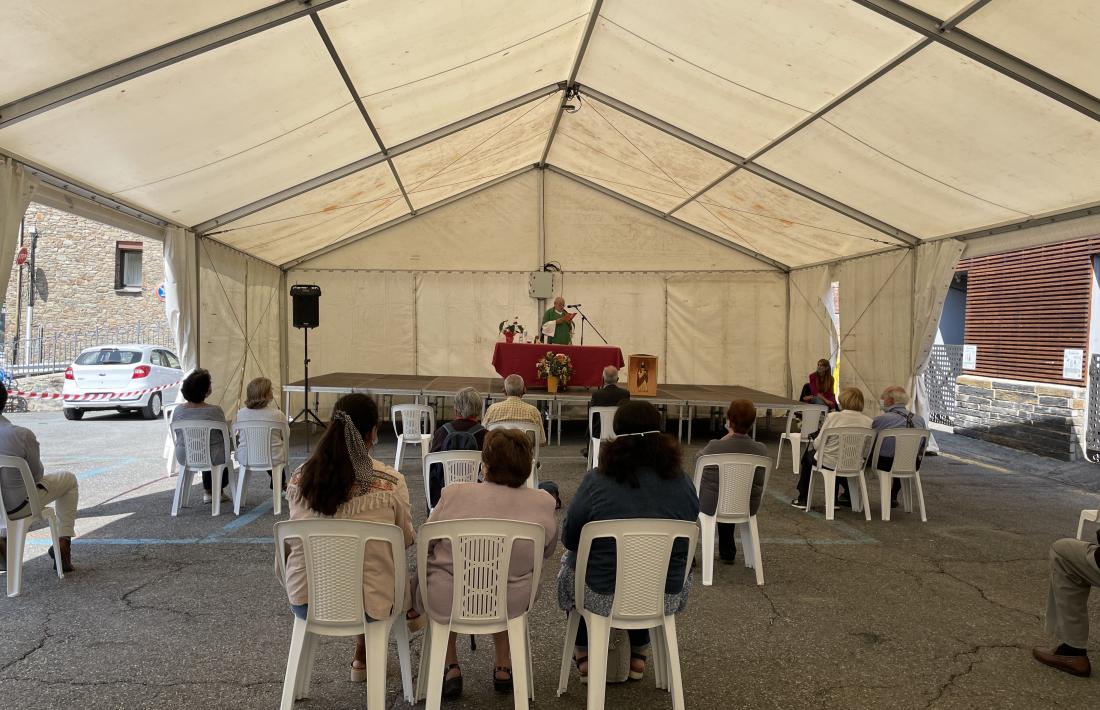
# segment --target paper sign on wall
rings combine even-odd
[[[972,370],[976,369],[976,362],[977,346],[964,344],[963,348],[962,367],[963,370]]]
[[[1077,380],[1083,377],[1083,349],[1065,349],[1063,355],[1063,379]]]

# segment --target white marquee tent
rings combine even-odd
[[[947,285],[959,257],[1100,233],[1100,5],[1090,0],[759,0],[602,1],[288,0],[42,0],[0,5],[0,263],[12,263],[20,216],[31,198],[165,240],[170,312],[185,364],[210,367],[228,407],[257,372],[283,382],[301,376],[301,337],[287,323],[289,284],[316,283],[322,287],[322,325],[311,340],[312,370],[487,375],[497,322],[514,314],[534,326],[539,305],[527,296],[526,274],[554,261],[564,273],[557,283],[624,351],[658,353],[664,381],[741,384],[781,393],[796,391],[818,356],[840,354],[842,380],[876,394],[887,384],[910,382],[925,364]],[[840,283],[840,328],[836,333],[825,301],[832,282]]]

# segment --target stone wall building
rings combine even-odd
[[[171,338],[167,328],[164,305],[157,292],[164,280],[162,245],[159,241],[143,237],[62,211],[32,203],[25,216],[23,245],[30,251],[32,226],[38,231],[35,265],[39,281],[32,320],[32,342],[38,358],[63,360],[71,355],[68,351],[113,341],[137,339],[170,346]],[[25,266],[14,265],[4,303],[3,336],[5,357],[11,364],[13,344],[18,334],[19,353],[13,362],[24,363],[27,298],[29,294],[29,259]]]

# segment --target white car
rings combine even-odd
[[[164,401],[175,401],[183,374],[179,361],[173,352],[161,347],[149,345],[104,345],[84,350],[65,372],[63,411],[68,420],[79,420],[87,410],[140,411],[145,419],[156,419],[161,415]]]

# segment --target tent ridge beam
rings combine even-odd
[[[930,44],[933,40],[924,38],[913,45],[813,113],[761,148],[747,158],[745,162],[753,162],[758,159],[839,106],[860,92],[865,88]],[[742,165],[735,166],[666,213],[671,215],[697,199],[737,171]]]
[[[434,210],[441,208],[535,169],[536,164],[530,164],[476,186],[450,196],[412,212],[400,216],[315,250],[284,264],[280,267],[284,270],[289,270],[309,261],[378,233],[403,222],[426,214]]]
[[[746,158],[657,118],[626,103],[579,83],[580,91],[593,99],[666,133],[679,140],[722,159],[786,189],[887,235],[909,246],[921,243],[918,238],[878,219],[750,161]],[[664,218],[664,213],[658,212]]]
[[[310,3],[299,0],[283,0],[268,7],[143,52],[19,99],[0,107],[0,129],[79,99],[209,51],[341,3],[347,0],[314,0]]]
[[[386,161],[403,198],[410,212],[415,214],[415,209],[412,204],[405,187],[381,137],[364,104],[354,84],[319,15],[313,12],[310,17],[335,66],[359,111],[382,155],[386,157]]]
[[[559,82],[541,88],[392,147],[385,153],[376,153],[293,186],[196,225],[191,229],[197,233],[205,233],[266,208],[327,184],[374,166],[475,125],[516,108],[563,89],[565,82]]]
[[[931,39],[938,44],[955,51],[1037,91],[1058,102],[1095,120],[1100,121],[1100,99],[1040,69],[949,24],[954,18],[941,24],[938,20],[898,0],[854,0],[859,4]]]
[[[745,255],[764,263],[784,273],[790,273],[791,267],[756,251],[677,218],[666,215],[660,210],[632,199],[606,187],[549,163],[545,168],[564,177],[637,209],[727,248]]]
[[[562,118],[569,98],[569,90],[576,86],[576,80],[602,7],[603,0],[594,0],[585,29],[580,42],[569,74],[558,110],[553,120],[538,166],[542,168],[546,166],[547,159]]]
[[[974,0],[966,6],[957,11],[957,12],[939,25],[942,32],[952,31],[956,26],[987,5],[992,0]]]

